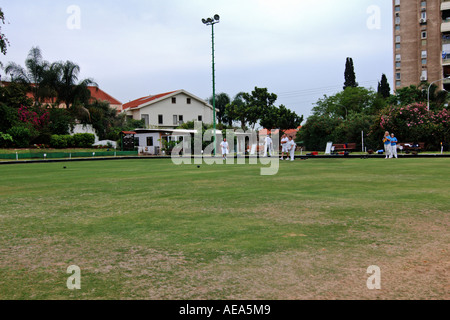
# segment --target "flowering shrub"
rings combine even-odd
[[[28,107],[22,105],[18,110],[19,119],[20,121],[25,123],[30,124],[36,129],[40,129],[41,128],[47,124],[49,120],[49,112],[46,110],[39,109],[37,110],[38,112],[32,110]]]
[[[382,132],[387,131],[395,133],[400,142],[425,142],[429,149],[437,150],[442,141],[448,143],[450,140],[450,112],[446,109],[438,111],[428,111],[427,106],[422,103],[414,103],[403,107],[396,107],[392,106],[388,107],[382,111],[378,124],[381,130],[377,130],[379,135],[382,136]]]

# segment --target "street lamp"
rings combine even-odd
[[[348,111],[347,107],[341,104],[337,104],[335,105],[340,106],[344,108],[345,108],[346,112],[346,121],[348,118]]]
[[[216,156],[216,105],[215,84],[215,59],[214,38],[214,26],[215,24],[220,22],[220,16],[216,14],[213,18],[201,19],[204,24],[212,27],[212,70],[213,92],[213,110],[214,132],[214,156]]]
[[[427,108],[429,112],[430,110],[430,91],[431,87],[434,83],[448,79],[450,79],[450,76],[439,80],[437,80],[435,81],[430,84],[427,91]]]

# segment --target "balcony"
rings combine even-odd
[[[442,33],[446,32],[450,32],[450,19],[446,19],[445,21],[444,19],[441,25],[441,31]]]
[[[444,1],[443,3],[442,1],[441,7],[441,11],[443,11],[450,10],[450,1]]]

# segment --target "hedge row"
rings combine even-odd
[[[50,142],[50,147],[57,149],[72,148],[90,148],[95,142],[95,135],[87,133],[80,134],[76,134],[72,136],[68,135],[52,135]]]

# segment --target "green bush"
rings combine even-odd
[[[30,143],[33,137],[33,134],[29,128],[21,126],[15,126],[8,130],[7,133],[8,134],[12,137],[13,141],[13,146],[20,148],[26,148],[30,146]]]
[[[50,141],[50,146],[57,149],[72,148],[70,147],[77,148],[90,148],[95,142],[95,137],[93,134],[89,134],[76,134],[72,136],[68,135],[52,135]]]
[[[73,142],[73,147],[82,148],[90,148],[95,142],[95,136],[94,134],[84,133],[79,133],[81,134],[76,134],[72,136]]]
[[[52,135],[50,141],[50,146],[53,148],[58,149],[62,149],[67,148],[72,146],[73,142],[72,143],[73,140],[71,136],[69,135]]]
[[[0,148],[3,148],[8,147],[8,146],[13,144],[13,137],[12,139],[11,135],[0,132]]]

